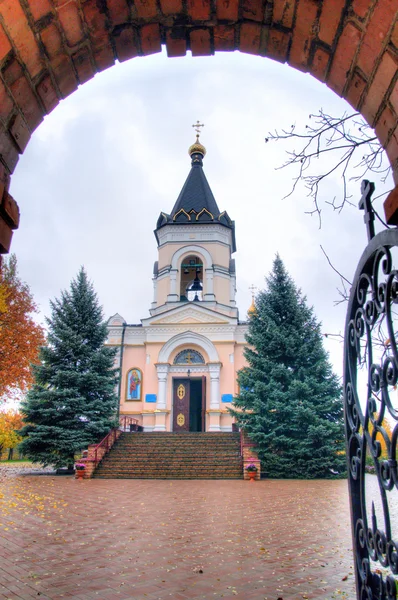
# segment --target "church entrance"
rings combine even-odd
[[[206,376],[199,378],[177,378],[173,379],[173,432],[201,432],[205,431],[205,409],[206,403],[205,399],[206,381]]]

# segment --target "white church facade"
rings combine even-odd
[[[129,325],[118,313],[108,320],[108,344],[118,347],[118,365],[121,370],[120,401],[120,415],[134,416],[145,431],[166,431],[171,432],[194,431],[232,431],[233,418],[227,410],[238,391],[237,373],[245,364],[243,353],[248,323],[240,322],[235,298],[236,290],[235,262],[232,256],[236,250],[235,225],[226,212],[220,212],[203,170],[203,158],[207,152],[198,137],[189,150],[192,162],[190,173],[170,214],[161,212],[154,232],[158,247],[158,259],[155,263],[153,274],[154,295],[148,317],[142,319],[140,324]]]

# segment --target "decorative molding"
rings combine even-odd
[[[172,352],[180,346],[187,345],[196,345],[203,349],[211,362],[218,362],[219,360],[218,354],[216,349],[210,340],[206,337],[192,331],[186,331],[173,337],[166,342],[159,353],[158,361],[164,363],[168,361]]]
[[[228,320],[223,320],[221,314],[218,319],[215,315],[205,313],[204,311],[197,308],[197,307],[193,305],[185,308],[178,313],[163,317],[160,316],[158,320],[153,322],[160,324],[172,323],[176,325],[180,323],[184,320],[191,318],[195,318],[200,323],[210,323],[229,324]]]
[[[155,366],[157,370],[157,373],[168,373],[170,368],[170,363],[156,363]]]
[[[184,224],[178,223],[178,231],[175,225],[167,225],[163,227],[158,231],[159,247],[167,243],[184,242],[191,240],[193,235],[202,242],[219,243],[232,247],[232,231],[228,228],[221,224],[216,223],[206,224],[202,224],[197,222]]]
[[[190,375],[197,373],[208,373],[209,369],[208,370],[208,365],[175,365],[171,366],[169,372],[173,374],[182,374],[186,375],[188,368],[190,371]]]
[[[194,244],[195,245],[187,245],[180,248],[174,253],[172,257],[171,264],[172,269],[179,269],[184,257],[192,254],[197,255],[203,260],[203,264],[206,269],[212,268],[213,262],[211,255],[208,250],[201,246]]]

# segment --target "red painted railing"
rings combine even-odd
[[[104,439],[99,442],[94,449],[94,454],[93,461],[96,469],[98,464],[103,457],[107,454],[118,438],[120,434],[119,432],[129,432],[135,429],[136,431],[138,428],[138,420],[134,418],[129,416],[124,415],[119,418],[119,427],[113,429],[106,435]]]
[[[124,415],[119,417],[119,429],[124,432],[137,431],[138,429],[138,425],[139,421],[131,416]]]

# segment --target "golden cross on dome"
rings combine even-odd
[[[192,125],[196,132],[197,139],[199,139],[200,132],[200,128],[205,126],[203,125],[205,124],[200,124],[199,120],[198,119],[197,123]]]
[[[250,290],[252,295],[252,299],[254,300],[254,296],[256,291],[257,291],[257,287],[252,284],[248,289]]]

